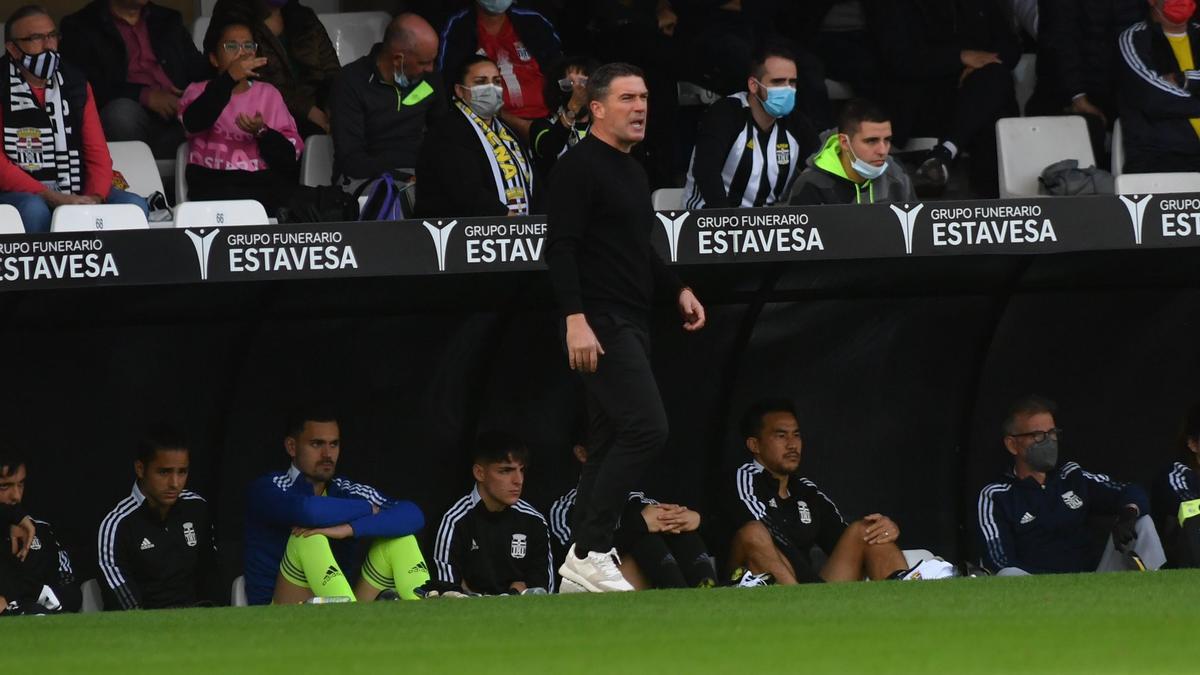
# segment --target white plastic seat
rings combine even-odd
[[[204,37],[211,22],[211,5],[209,11],[197,17],[193,23],[192,34],[194,43],[198,50],[204,53],[204,47],[203,43]],[[215,4],[215,0],[211,1]]]
[[[81,583],[80,587],[82,598],[80,613],[98,612],[103,611],[104,607],[103,598],[99,584],[96,579],[89,579]]]
[[[11,234],[25,234],[24,224],[19,212],[14,206],[6,204],[0,204],[0,235]]]
[[[1115,178],[1122,175],[1125,161],[1125,152],[1122,125],[1119,119],[1115,121],[1111,141],[1111,172]]]
[[[244,576],[238,576],[233,582],[231,592],[231,606],[238,607],[243,607],[248,606],[248,602],[245,590],[245,581]]]
[[[907,564],[910,568],[925,560],[936,558],[929,550],[924,549],[906,549],[902,551]]]
[[[255,200],[215,200],[213,201],[189,201],[175,208],[175,227],[245,226],[270,224],[264,205]]]
[[[1046,167],[1061,160],[1076,159],[1081,168],[1096,166],[1085,120],[1079,116],[1054,116],[999,119],[996,126],[999,172],[999,196],[1005,198],[1038,195],[1038,178]]]
[[[340,64],[344,66],[368,54],[373,45],[381,41],[387,25],[391,20],[391,16],[385,12],[375,11],[369,12],[323,13],[318,15],[338,55]]]
[[[300,162],[300,170],[301,184],[305,186],[323,186],[332,184],[334,153],[332,137],[328,135],[314,135],[304,139],[304,149]]]
[[[1200,172],[1173,172],[1171,173],[1130,173],[1117,176],[1115,183],[1117,194],[1151,194],[1174,193],[1200,193]]]
[[[655,210],[666,210],[679,209],[683,208],[684,192],[684,188],[661,188],[653,191],[652,196],[652,205]]]
[[[175,161],[175,201],[176,205],[186,202],[188,198],[188,194],[185,171],[188,159],[189,147],[185,140],[177,149]]]
[[[67,205],[56,207],[52,213],[51,232],[76,232],[122,230],[135,230],[150,229],[145,213],[137,206],[130,204],[97,204],[95,205]]]
[[[129,191],[146,198],[157,191],[166,194],[157,164],[150,148],[146,143],[139,141],[128,141],[126,142],[109,142],[108,146],[114,170],[120,171],[129,185]]]
[[[1013,71],[1016,97],[1021,114],[1024,114],[1025,108],[1036,87],[1036,54],[1030,53],[1024,53],[1020,58]]]

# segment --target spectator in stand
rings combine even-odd
[[[324,27],[313,10],[296,0],[218,0],[212,11],[212,24],[240,23],[251,27],[254,40],[259,45],[260,55],[268,60],[258,71],[258,79],[275,87],[281,94],[293,119],[297,121],[302,137],[330,133],[329,111],[331,86],[341,67],[337,54]]]
[[[287,204],[298,184],[299,157],[303,148],[303,141],[279,91],[266,82],[256,81],[257,71],[268,59],[258,56],[250,28],[240,22],[222,26],[212,25],[205,37],[205,49],[219,74],[212,81],[190,84],[180,101],[180,118],[188,134],[189,151],[186,172],[190,197],[194,199],[256,199],[272,212]]]
[[[952,3],[933,3],[922,0],[873,0],[889,38],[881,45],[890,95],[884,102],[892,112],[896,139],[905,141],[922,131],[939,138],[939,142],[917,170],[917,180],[938,191],[949,183],[951,164],[964,149],[972,154],[969,176],[972,192],[981,198],[998,196],[995,124],[999,118],[1019,115],[1012,72],[1020,59],[1020,46],[1015,30],[999,0],[956,0]]]
[[[0,124],[4,132],[4,156],[0,158],[0,203],[13,205],[19,211],[27,233],[49,232],[52,209],[65,204],[134,203],[148,213],[145,199],[113,187],[112,165],[92,90],[83,72],[62,60],[58,51],[59,35],[52,18],[40,6],[30,5],[18,9],[8,18],[4,29],[5,49],[0,76]]]
[[[335,180],[341,181],[373,179],[395,169],[413,169],[427,129],[448,115],[440,73],[434,71],[438,45],[438,35],[426,20],[414,14],[399,14],[389,23],[381,43],[374,46],[369,54],[346,66],[335,82],[332,97],[332,118],[335,159]]]
[[[810,121],[796,109],[797,66],[791,52],[781,47],[769,46],[759,51],[753,59],[746,83],[747,90],[725,98],[711,106],[702,121],[684,192],[686,208],[724,208],[769,206],[786,199],[793,182],[799,174],[804,160],[818,148],[818,137]]]
[[[497,65],[485,56],[475,56],[460,63],[454,86],[454,110],[425,136],[417,162],[419,181],[415,210],[418,217],[529,215],[537,206],[532,167],[527,154],[514,131],[501,120],[503,81]]]
[[[893,141],[890,118],[876,104],[860,99],[847,101],[842,109],[836,133],[829,135],[822,149],[808,159],[808,165],[793,185],[788,202],[793,205],[844,204],[868,204],[917,201],[911,180],[897,161],[888,161]]]
[[[547,117],[550,113],[542,94],[546,84],[541,64],[549,65],[562,55],[561,42],[552,24],[543,15],[531,10],[512,7],[514,0],[476,0],[475,7],[462,10],[450,18],[442,32],[437,68],[444,72],[460,72],[460,65],[469,57],[476,54],[485,55],[498,66],[503,83],[504,105],[502,116],[504,123],[516,130],[522,139],[528,140],[531,125],[534,120]]]
[[[109,141],[143,141],[149,145],[156,158],[174,158],[178,146],[185,138],[177,119],[180,95],[188,85],[211,77],[211,68],[194,44],[190,30],[185,27],[179,12],[144,0],[93,0],[81,10],[63,19],[63,54],[66,60],[83,69],[95,92],[105,135]]]
[[[589,75],[596,65],[592,60],[578,57],[561,58],[549,71],[543,96],[548,105],[558,104],[554,111],[546,118],[535,120],[530,129],[530,144],[534,162],[539,172],[539,178],[545,179],[558,159],[583,138],[587,135],[590,125],[586,86]]]
[[[1177,457],[1170,465],[1160,472],[1152,494],[1152,506],[1156,527],[1161,534],[1170,567],[1200,567],[1200,404],[1194,404],[1186,415],[1178,444]]]
[[[1125,172],[1200,172],[1200,69],[1200,25],[1191,20],[1196,8],[1195,0],[1149,0],[1149,18],[1131,26],[1121,34],[1119,43],[1124,65],[1119,83],[1120,112],[1125,140]]]

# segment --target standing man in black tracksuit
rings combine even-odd
[[[435,544],[434,561],[438,578],[468,591],[489,595],[554,592],[554,573],[547,521],[535,508],[520,498],[530,451],[516,437],[498,432],[481,434],[475,445],[472,470],[476,485],[471,491],[451,506],[440,523]]]
[[[570,368],[580,373],[587,397],[591,457],[580,477],[573,543],[559,574],[592,592],[633,590],[611,559],[613,532],[628,495],[639,483],[648,464],[663,445],[668,433],[666,415],[649,362],[649,315],[656,287],[672,293],[687,331],[697,331],[705,325],[705,310],[690,288],[684,287],[652,248],[650,238],[655,222],[646,171],[628,154],[645,137],[648,92],[641,70],[619,62],[597,68],[588,81],[589,109],[593,120],[592,133],[557,163],[551,178],[547,257],[551,280],[565,323],[564,335]]]
[[[1124,172],[1200,172],[1200,30],[1200,24],[1190,20],[1196,9],[1196,0],[1150,0],[1150,18],[1131,26],[1120,34],[1119,43],[1123,65],[1119,82],[1120,113],[1125,141],[1126,158]]]

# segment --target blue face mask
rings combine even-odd
[[[796,95],[796,90],[790,86],[774,87],[767,87],[759,82],[759,88],[767,92],[766,99],[760,99],[766,112],[774,118],[781,118],[791,113],[795,107]]]
[[[886,160],[882,165],[877,166],[859,159],[855,154],[851,148],[849,138],[845,136],[846,140],[846,148],[850,153],[853,160],[851,164],[852,169],[860,176],[868,180],[873,180],[883,175],[889,166]]]
[[[513,3],[513,0],[477,0],[482,9],[490,14],[496,15],[505,13]]]

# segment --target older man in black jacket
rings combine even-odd
[[[144,0],[94,0],[79,11],[64,18],[62,24],[64,58],[85,71],[95,93],[107,141],[144,141],[150,146],[157,158],[172,158],[184,137],[183,129],[177,118],[180,94],[190,83],[209,79],[212,67],[195,45],[178,12]]]

